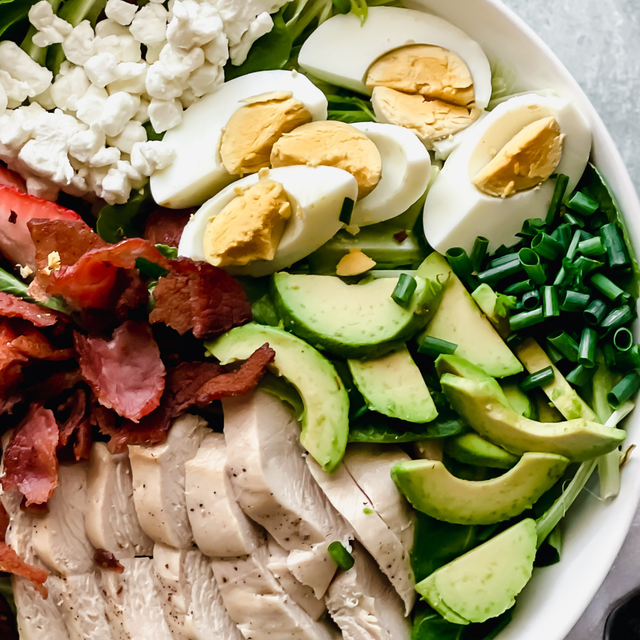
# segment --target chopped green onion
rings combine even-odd
[[[621,366],[618,361],[619,355],[627,355],[625,354],[619,354],[611,342],[606,342],[603,347],[603,351],[606,367],[611,370],[621,370],[620,366],[625,371],[633,367],[629,366],[625,368],[624,362]]]
[[[584,228],[585,224],[583,220],[577,216],[567,211],[564,216],[564,221],[571,226],[576,226],[580,228]]]
[[[591,278],[591,284],[601,293],[610,300],[616,301],[624,295],[624,291],[604,275],[600,273],[596,273]]]
[[[477,277],[480,282],[490,284],[519,273],[523,268],[519,259],[512,259],[509,261],[501,264],[479,273]]]
[[[542,298],[542,303],[543,313],[545,318],[552,317],[556,317],[560,315],[560,311],[556,288],[553,286],[544,286],[541,288]]]
[[[603,266],[604,266],[604,262],[587,257],[583,256],[579,256],[575,261],[574,264],[576,271],[583,276]]]
[[[545,220],[547,224],[553,223],[555,219],[565,194],[570,179],[565,174],[558,174],[556,178],[553,196]]]
[[[349,226],[351,222],[351,219],[355,204],[354,200],[350,198],[344,198],[339,218],[340,222],[341,222],[347,226]]]
[[[334,541],[328,545],[327,549],[331,557],[337,566],[344,571],[348,571],[354,566],[355,562],[354,558],[347,550],[342,543],[338,541]]]
[[[552,382],[556,378],[552,367],[550,366],[529,375],[523,379],[519,386],[522,391],[527,392],[540,387],[545,386]]]
[[[454,354],[458,345],[438,338],[428,336],[422,341],[418,347],[418,353],[431,356],[435,358],[436,357],[443,354]]]
[[[608,309],[607,304],[603,301],[599,299],[595,299],[588,306],[583,313],[583,320],[590,325],[596,326],[600,324],[606,316]]]
[[[588,294],[572,290],[567,290],[563,301],[560,307],[562,311],[569,312],[577,312],[584,311],[588,306],[590,299],[590,295]]]
[[[626,305],[612,310],[600,324],[601,328],[607,331],[612,331],[628,323],[633,319],[633,315],[631,309]]]
[[[624,242],[618,230],[614,224],[609,223],[601,227],[600,232],[607,253],[609,268],[626,267],[629,263],[629,256]]]
[[[555,364],[563,359],[564,355],[552,344],[547,342],[545,351],[553,364]]]
[[[525,293],[531,291],[535,289],[535,283],[531,280],[524,280],[505,287],[504,293],[508,295],[516,295],[521,293]]]
[[[610,392],[607,397],[609,403],[613,408],[617,408],[633,397],[640,389],[640,375],[634,371],[623,378]]]
[[[567,250],[570,244],[572,236],[571,226],[567,224],[562,224],[555,229],[550,236],[560,243],[565,251]]]
[[[543,284],[546,280],[546,274],[543,266],[540,262],[540,256],[534,251],[531,249],[525,248],[520,250],[518,254],[520,263],[529,277],[538,284]]]
[[[578,350],[578,363],[587,367],[595,367],[595,357],[598,338],[595,329],[591,327],[585,327],[582,332],[581,338]]]
[[[525,331],[522,331],[517,333],[510,333],[507,337],[505,341],[506,343],[512,351],[522,344],[529,337]]]
[[[531,311],[526,311],[513,316],[509,319],[511,331],[515,331],[535,325],[543,321],[544,317],[542,307],[539,307]]]
[[[517,252],[512,252],[493,258],[489,263],[489,268],[493,268],[513,261],[518,261],[518,256]]]
[[[580,230],[576,230],[574,233],[566,253],[566,258],[572,259],[577,251],[580,240],[581,242],[582,233]],[[562,284],[566,274],[564,267],[562,267],[559,271],[554,281],[553,285],[558,285]]]
[[[613,368],[619,371],[627,371],[631,369],[635,369],[640,368],[640,345],[634,345],[624,352],[615,352],[615,348],[611,345],[605,345],[610,346],[613,351],[612,355],[614,359],[613,366],[607,363],[608,368]],[[605,349],[605,356],[606,354],[606,347]]]
[[[579,191],[572,196],[566,204],[568,208],[581,214],[589,216],[596,212],[598,208],[598,203],[592,198],[583,192]]]
[[[616,349],[621,352],[628,351],[633,345],[633,336],[629,328],[623,327],[619,327],[615,332],[613,338],[613,344]]]
[[[605,213],[597,213],[590,218],[590,226],[592,230],[599,230],[603,226],[608,223],[608,219]]]
[[[595,367],[589,368],[582,365],[577,365],[566,377],[567,381],[576,386],[585,386],[590,383],[595,373],[596,369]]]
[[[473,269],[470,258],[464,249],[457,247],[446,251],[446,257],[453,272],[469,287],[475,290],[475,286],[469,286],[471,285],[475,285],[474,280],[472,275]]]
[[[539,218],[534,218],[532,219],[526,219],[523,224],[520,231],[517,235],[523,237],[532,237],[538,234],[546,225],[545,221]]]
[[[547,340],[567,358],[570,362],[578,362],[578,343],[564,331],[555,331],[547,336]]]
[[[413,294],[417,287],[417,283],[414,277],[403,273],[401,274],[395,287],[390,297],[401,307],[406,308],[410,305]]]
[[[602,239],[598,237],[594,237],[581,241],[578,246],[578,250],[585,256],[599,256],[605,254],[606,252]]]
[[[523,295],[522,300],[522,308],[529,310],[532,310],[536,308],[540,305],[540,293],[536,290],[527,292]]]
[[[550,260],[554,260],[564,251],[562,244],[551,236],[544,232],[541,232],[533,238],[531,245],[531,249],[541,256]]]
[[[470,258],[473,269],[476,272],[480,272],[483,262],[488,250],[489,241],[486,237],[478,236],[474,242]]]

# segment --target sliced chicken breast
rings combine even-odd
[[[349,444],[343,462],[347,470],[358,486],[370,500],[376,512],[400,540],[407,551],[411,552],[413,546],[414,532],[414,516],[412,508],[400,493],[391,478],[391,468],[397,463],[411,459],[401,448],[387,445],[363,444]]]
[[[208,640],[212,638],[222,638],[226,640],[242,640],[243,636],[228,614],[214,578],[210,560],[196,549],[186,550],[178,550],[157,544],[154,549],[154,568],[165,618],[174,638],[184,640]]]
[[[106,613],[111,625],[113,636],[125,640],[174,640],[163,614],[159,593],[155,580],[153,562],[152,558],[125,558],[120,561],[125,571],[121,574],[105,569],[101,571],[101,586],[104,597]]]
[[[190,548],[193,543],[193,536],[187,513],[185,493],[185,463],[195,456],[201,443],[209,431],[204,420],[197,416],[186,414],[175,421],[169,433],[167,441],[161,445],[151,446],[129,445],[129,454],[133,477],[134,500],[136,510],[141,527],[154,541],[177,548]]]
[[[409,621],[404,616],[404,605],[395,590],[382,574],[370,556],[358,543],[354,543],[352,553],[356,564],[349,570],[340,573],[330,586],[326,599],[326,603],[330,614],[335,623],[340,627],[344,640],[409,640],[411,633]]]
[[[410,555],[398,537],[387,525],[376,512],[373,504],[358,486],[343,464],[333,475],[326,474],[322,469],[311,457],[307,457],[306,461],[313,476],[322,488],[333,505],[353,528],[358,539],[373,557],[405,603],[405,613],[409,614],[415,602],[415,579],[410,560]]]
[[[46,600],[36,591],[29,580],[14,576],[12,580],[13,593],[17,609],[17,622],[20,640],[71,640],[62,613],[62,579],[51,576],[45,582],[49,595]]]
[[[61,601],[62,616],[68,630],[70,640],[121,640],[119,635],[113,636],[105,610],[105,604],[96,573],[92,572],[86,574],[70,576],[62,580]]]
[[[135,508],[131,467],[127,453],[112,455],[104,443],[96,442],[92,448],[89,464],[87,496],[87,510],[85,520],[87,535],[93,546],[98,549],[104,549],[114,554],[118,559],[137,556],[151,556],[153,551],[153,542],[140,525]]]
[[[185,485],[188,514],[195,542],[201,552],[208,556],[217,557],[234,557],[248,554],[254,551],[259,541],[254,525],[248,519],[236,502],[230,482],[225,469],[227,453],[224,434],[209,433],[204,439],[195,457],[185,464]]]

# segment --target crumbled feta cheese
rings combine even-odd
[[[186,109],[198,101],[199,98],[196,96],[190,88],[186,88],[183,92],[178,99],[182,105],[183,109]]]
[[[53,77],[51,71],[41,66],[36,62],[25,52],[12,41],[4,41],[0,43],[0,70],[4,71],[13,79],[28,87],[28,91],[22,100],[28,97],[33,97],[45,91],[51,83]],[[9,92],[3,81],[2,83],[10,98]]]
[[[97,37],[95,40],[95,53],[108,53],[113,54],[117,62],[139,62],[141,59],[141,45],[130,35],[125,35],[121,36],[115,35],[110,35],[103,37]]]
[[[205,61],[204,51],[200,48],[194,48],[187,52],[182,52],[168,44],[161,50],[159,61],[155,64],[163,66],[167,77],[184,79],[199,68]]]
[[[104,52],[93,56],[85,63],[84,70],[92,84],[103,89],[108,84],[117,79],[117,67],[118,61],[112,53]]]
[[[202,47],[207,61],[213,64],[223,67],[226,63],[229,57],[228,41],[226,35],[222,32],[207,44]]]
[[[123,204],[127,202],[133,184],[140,184],[142,177],[127,161],[118,161],[115,167],[111,167],[101,182],[100,196],[110,204]]]
[[[9,108],[15,108],[21,104],[28,97],[30,93],[33,93],[29,84],[13,78],[10,74],[3,70],[0,70],[0,84],[7,94],[8,104]]]
[[[84,70],[81,66],[75,66],[64,75],[58,75],[55,80],[51,88],[51,95],[56,106],[64,111],[73,112],[77,111],[77,103],[80,98],[85,95],[90,86],[89,80]]]
[[[109,19],[110,19],[121,25],[126,26],[130,25],[136,13],[138,8],[135,4],[131,4],[123,0],[108,0],[105,9],[105,13]]]
[[[23,266],[19,265],[15,266],[19,267],[19,271],[21,278],[25,279],[27,278],[34,273],[32,268],[28,265]]]
[[[146,89],[145,84],[148,65],[144,62],[123,62],[118,64],[117,69],[118,79],[106,86],[110,94],[112,94],[118,91],[123,91],[133,94],[140,94],[144,93]]]
[[[136,120],[130,120],[125,126],[122,132],[118,135],[114,137],[108,137],[107,139],[110,145],[119,149],[122,153],[131,154],[134,145],[147,141],[147,134],[142,124]]]
[[[58,197],[60,189],[48,181],[33,175],[26,175],[26,179],[25,179],[27,191],[30,195],[52,201],[56,201]]]
[[[249,27],[242,36],[240,42],[230,47],[230,56],[233,65],[240,65],[245,61],[251,47],[257,39],[271,31],[274,25],[272,18],[267,12],[262,12],[249,26]]]
[[[121,25],[110,19],[105,20],[101,20],[96,24],[95,31],[96,37],[105,38],[111,35],[116,35],[120,37],[122,36],[129,35],[129,27]]]
[[[147,50],[145,58],[148,64],[152,64],[158,61],[160,56],[161,51],[165,44],[164,40],[163,42],[158,43],[150,45],[147,45]]]
[[[165,66],[159,61],[152,64],[147,71],[145,82],[146,91],[151,98],[163,100],[171,100],[180,96],[183,90],[183,84],[180,79],[170,74]]]
[[[140,105],[140,100],[139,96],[132,95],[125,92],[118,92],[109,96],[105,104],[100,118],[99,125],[107,136],[116,136],[122,132],[127,122],[133,118],[137,111]]]
[[[133,119],[143,124],[147,123],[149,120],[148,109],[149,105],[149,101],[141,97],[140,107],[135,115]]]
[[[8,99],[6,91],[3,86],[4,85],[0,84],[0,115],[1,115],[6,111],[8,103]]]
[[[135,144],[131,152],[131,163],[134,169],[144,176],[150,176],[157,170],[163,169],[171,164],[175,158],[175,151],[163,142],[159,141],[149,141]]]
[[[208,63],[205,63],[190,76],[188,82],[188,86],[193,92],[195,96],[200,97],[213,91],[224,82],[224,71],[222,67]]]
[[[200,47],[214,39],[223,32],[223,24],[218,12],[212,4],[200,3],[195,0],[176,0],[172,6],[173,16],[167,27],[166,38],[170,45],[176,49],[187,51],[193,47]]]
[[[106,141],[104,133],[99,128],[91,128],[80,132],[73,135],[69,143],[69,155],[82,163],[88,164],[91,158],[96,155],[101,148],[104,147]]]
[[[90,167],[104,167],[113,165],[120,160],[121,151],[114,147],[102,147],[98,152],[91,157],[88,163]]]
[[[77,101],[77,117],[83,122],[90,126],[94,125],[99,126],[100,121],[108,96],[107,91],[92,84],[83,97]]]
[[[52,96],[52,91],[53,85],[50,85],[45,91],[29,99],[30,103],[36,102],[46,110],[52,110],[56,108],[55,102]],[[2,109],[0,109],[1,114]]]
[[[28,12],[29,21],[37,31],[33,36],[32,40],[35,45],[41,47],[46,47],[53,44],[62,43],[72,30],[72,25],[55,15],[51,4],[46,0],[43,0],[33,5]]]
[[[31,137],[35,124],[42,114],[47,113],[39,104],[33,103],[28,106],[8,111],[2,116],[0,116],[0,159],[7,162],[17,157],[21,149]]]
[[[150,103],[148,109],[149,118],[154,129],[157,133],[161,133],[178,125],[182,120],[182,106],[178,100],[161,100],[153,99]]]
[[[160,4],[147,4],[137,12],[131,24],[130,29],[131,35],[139,42],[145,44],[150,44],[159,43],[165,40],[168,16],[169,17],[168,11]]]
[[[77,65],[84,65],[95,54],[95,36],[92,26],[86,19],[76,26],[62,44],[62,48],[68,61]]]
[[[278,10],[290,0],[213,0],[215,5],[223,21],[226,34],[232,47],[240,43],[244,34],[248,31],[252,23],[263,13],[272,14]]]

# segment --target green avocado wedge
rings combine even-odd
[[[588,460],[612,451],[624,441],[626,435],[624,431],[581,419],[572,420],[555,423],[543,423],[525,418],[504,403],[501,397],[496,395],[493,385],[446,373],[440,380],[442,388],[453,409],[478,433],[492,442],[518,455],[528,452],[540,452],[557,454],[577,462]]]
[[[398,278],[381,278],[362,284],[349,285],[336,276],[304,275],[279,272],[272,277],[270,289],[275,306],[283,322],[284,328],[302,338],[315,347],[342,357],[353,359],[379,357],[395,349],[425,326],[439,306],[444,287],[436,280],[416,278],[417,286],[407,309],[399,305],[390,297],[398,283]]]
[[[480,623],[497,616],[513,606],[516,597],[526,585],[532,574],[537,542],[536,523],[531,519],[525,519],[486,542],[440,568],[416,585],[416,589],[431,606],[450,622],[458,624]]]
[[[495,378],[488,374],[478,366],[463,357],[453,354],[447,354],[438,356],[435,363],[437,373],[441,376],[447,373],[484,383],[491,387],[496,397],[500,398],[501,402],[508,406],[509,402],[501,386]]]
[[[278,328],[251,323],[233,329],[215,340],[204,343],[208,353],[224,364],[246,359],[257,349],[266,343],[277,353],[270,368],[272,372],[287,379],[299,391],[303,404],[301,443],[327,473],[332,473],[340,464],[346,449],[349,430],[348,414],[349,410],[349,400],[343,384],[333,365],[316,350],[298,338]]]
[[[399,490],[416,509],[436,519],[455,524],[472,525],[482,525],[493,524],[507,520],[520,514],[533,506],[542,495],[553,486],[562,475],[569,463],[568,458],[548,453],[525,453],[515,466],[505,474],[486,481],[470,481],[457,478],[448,471],[442,462],[431,460],[415,460],[398,462],[391,468],[391,476]]]
[[[518,463],[519,457],[513,454],[472,432],[445,438],[443,444],[444,452],[452,458],[465,464],[507,470],[512,468]]]

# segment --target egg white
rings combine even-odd
[[[442,253],[453,247],[461,247],[470,252],[477,235],[489,238],[489,250],[493,251],[503,244],[507,246],[514,244],[524,221],[529,218],[544,218],[552,198],[555,181],[547,180],[540,186],[503,198],[492,197],[479,190],[471,180],[494,156],[501,148],[526,126],[542,118],[553,117],[557,120],[564,136],[562,155],[556,173],[568,175],[569,179],[568,192],[574,189],[586,167],[591,149],[592,136],[587,122],[573,104],[563,99],[530,94],[513,98],[499,105],[478,124],[458,148],[453,151],[429,192],[425,203],[423,220],[426,239],[433,248]]]
[[[226,82],[216,92],[205,96],[186,110],[181,124],[167,132],[164,138],[165,144],[175,150],[176,157],[173,163],[163,170],[155,172],[150,180],[151,193],[157,204],[170,208],[184,208],[199,205],[239,177],[229,173],[222,162],[220,148],[223,131],[232,115],[245,104],[242,100],[264,93],[276,91],[288,91],[304,104],[314,120],[324,120],[327,116],[327,101],[323,93],[304,75],[289,71],[274,70],[248,74]]]
[[[334,236],[344,225],[339,219],[345,197],[356,201],[358,188],[355,178],[348,172],[332,167],[289,166],[270,170],[267,178],[282,184],[292,207],[292,212],[272,261],[258,260],[244,266],[224,267],[232,275],[265,276],[292,265],[316,250]],[[184,229],[178,250],[179,255],[201,261],[205,260],[203,241],[205,230],[211,218],[216,216],[238,195],[237,188],[243,189],[257,183],[259,178],[256,173],[228,186],[202,206],[192,217]]]

